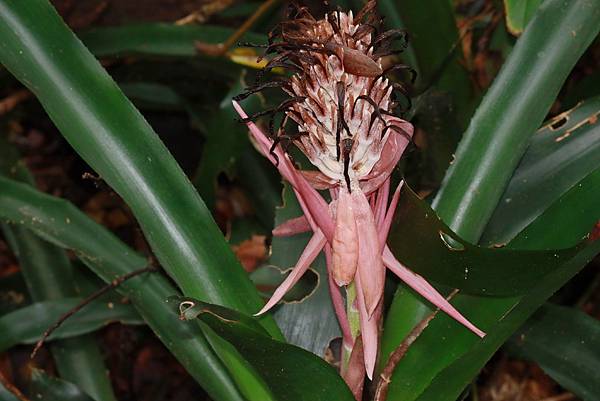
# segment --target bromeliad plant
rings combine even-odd
[[[390,47],[395,36],[405,37],[405,31],[391,30],[380,33],[382,22],[375,14],[376,1],[370,1],[357,15],[336,11],[316,20],[305,7],[294,10],[291,17],[280,24],[279,40],[270,42],[265,52],[278,54],[264,67],[285,66],[295,72],[289,79],[274,81],[251,88],[235,100],[240,100],[264,88],[280,86],[292,97],[270,112],[284,111],[285,118],[276,135],[271,140],[254,124],[237,103],[233,105],[248,126],[262,153],[270,159],[282,175],[292,186],[305,215],[281,225],[274,230],[274,235],[294,235],[312,229],[313,235],[294,268],[259,313],[269,311],[301,277],[323,249],[326,253],[331,296],[343,334],[345,356],[342,371],[345,377],[360,378],[366,367],[366,375],[372,380],[377,357],[379,330],[381,324],[386,267],[417,292],[481,337],[485,334],[467,320],[428,282],[402,265],[393,255],[386,242],[400,194],[401,182],[389,202],[391,175],[413,135],[413,125],[392,114],[397,105],[393,98],[396,87],[406,96],[404,88],[386,79],[386,72],[409,68],[401,63],[383,69],[382,57],[395,53]],[[298,171],[279,143],[284,139],[296,144],[319,171]],[[364,366],[352,366],[352,372],[347,365],[356,343],[358,327],[351,327],[347,314],[357,314],[360,322],[361,350],[353,351],[364,354]],[[292,134],[285,133],[285,124],[288,117],[298,125],[298,133]],[[328,205],[315,189],[329,190],[332,200]],[[339,287],[350,288],[346,293],[347,312]],[[266,113],[258,112],[254,118]]]
[[[224,79],[243,75],[230,61],[240,55],[233,51],[218,59],[199,58],[194,41],[210,43],[226,42],[233,30],[223,27],[152,24],[99,29],[80,35],[83,42],[67,27],[47,0],[4,0],[0,2],[0,63],[35,95],[67,142],[130,207],[167,277],[157,271],[134,277],[117,288],[135,306],[121,305],[107,311],[102,302],[76,313],[84,324],[67,320],[51,340],[70,349],[69,358],[54,354],[61,377],[79,386],[78,399],[113,400],[114,396],[93,336],[80,337],[111,321],[147,324],[214,401],[350,401],[373,394],[373,386],[362,392],[363,382],[376,384],[376,401],[455,401],[489,359],[545,301],[600,251],[600,242],[581,243],[598,219],[600,133],[597,122],[600,99],[591,96],[552,121],[535,135],[572,69],[599,31],[600,3],[588,0],[545,0],[536,12],[516,42],[506,41],[510,54],[474,114],[470,115],[470,80],[459,60],[452,58],[458,35],[450,1],[434,5],[416,0],[378,2],[392,29],[403,25],[415,35],[406,57],[425,83],[452,94],[456,107],[434,122],[451,132],[453,117],[471,121],[456,150],[429,143],[446,173],[431,207],[408,193],[406,183],[391,193],[391,174],[413,136],[413,126],[394,111],[408,104],[408,85],[390,78],[393,71],[409,77],[412,69],[394,63],[396,39],[406,42],[402,30],[384,31],[372,0],[358,13],[335,11],[318,20],[300,6],[269,36],[251,34],[243,40],[266,43],[267,70],[284,67],[292,76],[254,86],[237,99],[254,110],[252,92],[280,86],[291,98],[275,109],[284,113],[280,129],[267,120],[265,134],[227,94],[216,113],[201,114],[182,97],[153,82],[137,86],[117,85],[91,53],[104,57],[131,54],[157,62],[156,56],[196,57],[188,68],[202,67]],[[313,232],[294,267],[266,303],[237,261],[198,193],[144,118],[120,89],[166,108],[181,108],[205,124],[206,144],[202,171],[225,169],[253,154],[246,140],[246,126],[232,122],[237,109],[260,151],[290,184],[304,215],[276,226],[274,244],[284,236]],[[0,317],[0,351],[37,340],[46,326],[81,301],[73,283],[67,248],[107,284],[147,266],[148,260],[64,200],[37,191],[10,144],[0,141],[0,213],[3,232],[17,255],[34,302]],[[332,303],[343,335],[342,376],[319,356],[285,341],[299,343],[289,330],[300,323],[306,338],[316,337]],[[587,369],[539,358],[557,381],[585,399],[600,399],[593,380],[580,380],[600,364],[593,356],[597,344],[589,340],[589,349],[581,351]],[[318,284],[328,286],[332,299],[318,299],[318,289],[301,303],[274,306],[324,250],[328,276]],[[561,320],[545,321],[536,316],[536,336],[560,348],[561,340],[552,336]],[[433,112],[426,95],[415,100],[418,128],[426,127]],[[383,298],[387,268],[401,279],[391,303]],[[286,150],[293,143],[316,169],[301,171]],[[314,313],[289,323],[289,309],[315,301]],[[43,375],[35,375],[47,390],[74,389],[70,383],[51,384]],[[539,253],[552,258],[542,266],[533,263]],[[202,193],[215,182],[196,180]],[[586,322],[586,327],[566,328],[577,334],[594,326]],[[474,245],[478,243],[510,248],[502,251]],[[454,288],[460,291],[450,301],[443,297]],[[550,249],[517,253],[510,249]],[[515,275],[526,279],[511,288]],[[269,173],[258,169],[256,181]],[[525,355],[544,354],[532,348]],[[153,88],[141,97],[140,88]],[[422,15],[434,19],[424,25]]]

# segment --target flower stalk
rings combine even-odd
[[[353,346],[360,333],[360,323],[359,312],[356,303],[357,300],[356,287],[354,283],[350,283],[346,288],[346,313],[350,331],[350,334],[352,341],[350,342],[343,341],[342,347],[341,372],[343,373],[347,370]]]

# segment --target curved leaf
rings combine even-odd
[[[522,358],[534,361],[549,375],[561,385],[586,401],[600,400],[600,322],[580,311],[570,308],[546,304],[513,336],[509,344],[509,352]]]
[[[529,141],[529,137],[542,121],[569,71],[599,30],[600,4],[577,0],[545,0],[521,37],[475,115],[459,147],[457,154],[434,205],[441,217],[465,240],[477,241],[505,188]],[[585,248],[567,263],[547,276],[523,298],[503,298],[456,296],[452,302],[461,312],[478,322],[489,335],[480,342],[442,314],[438,315],[416,341],[394,372],[388,395],[388,400],[420,400],[453,401],[506,338],[548,297],[577,272],[600,250],[599,244],[595,243]]]
[[[250,313],[262,306],[262,300],[230,249],[205,205],[166,148],[141,115],[133,106],[98,62],[67,27],[47,0],[8,0],[0,3],[0,61],[36,95],[53,121],[72,146],[127,203],[138,220],[145,235],[158,259],[186,295],[208,300]],[[270,316],[266,316],[261,320],[275,334],[279,330]]]
[[[39,192],[28,186],[0,177],[0,217],[33,230],[38,235],[56,245],[73,250],[85,264],[106,282],[110,282],[118,277],[144,267],[148,264],[147,260],[129,248],[103,227],[97,224],[68,202]],[[131,279],[118,286],[117,291],[130,299],[144,319],[171,352],[215,400],[242,401],[241,396],[225,369],[198,326],[184,323],[173,317],[172,311],[165,301],[168,297],[178,294],[178,290],[173,286],[169,280],[158,273],[152,273]]]
[[[543,3],[514,48],[477,110],[457,149],[455,159],[448,171],[433,206],[444,221],[462,237],[473,242],[478,241],[516,167],[526,150],[535,131],[541,124],[567,76],[579,58],[598,33],[600,26],[597,22],[600,17],[600,3],[583,0],[548,0]]]
[[[522,248],[562,247],[578,243],[583,238],[588,237],[596,222],[600,221],[600,209],[597,204],[600,196],[600,167],[596,171],[586,177],[558,199],[541,215],[531,224],[522,231],[510,242],[511,246]]]
[[[468,243],[453,232],[444,224],[426,202],[420,200],[414,192],[405,184],[402,188],[400,200],[388,241],[389,245],[398,259],[413,271],[428,279],[452,288],[458,288],[465,293],[495,296],[512,296],[526,293],[545,276],[569,260],[578,252],[578,248],[545,251],[535,250],[520,250],[482,247]]]
[[[530,145],[517,168],[487,226],[481,240],[485,244],[496,244],[508,242],[546,210],[553,201],[563,195],[589,174],[600,167],[600,96],[579,103],[576,107],[557,116],[545,124],[533,137]]]
[[[197,317],[217,335],[230,344],[241,354],[262,378],[276,401],[318,401],[322,400],[353,401],[354,397],[342,379],[333,367],[315,355],[298,347],[278,341],[268,335],[255,319],[245,316],[238,312],[198,301],[194,301],[194,305],[187,308],[182,316],[189,318]],[[307,380],[311,382],[307,387]]]
[[[80,298],[65,298],[58,300],[38,302],[22,308],[0,317],[0,353],[17,344],[33,344],[37,342],[48,328],[64,314],[79,304],[83,300]],[[104,302],[92,302],[67,320],[50,336],[49,340],[69,338],[95,331],[113,322],[119,322],[125,324],[145,324],[131,305],[123,304],[108,304]]]
[[[65,251],[46,242],[27,229],[8,225],[0,223],[0,227],[9,241],[10,247],[18,258],[21,271],[33,300],[37,301],[56,300],[78,295],[73,280],[73,269]],[[96,400],[103,401],[116,400],[98,344],[93,336],[80,336],[69,340],[55,342],[51,347],[52,355],[61,377],[76,384]],[[7,165],[12,161],[17,168],[3,170],[0,165],[0,174],[9,174],[31,184],[33,180],[28,171],[21,165],[16,163],[16,159],[7,159],[2,163]],[[10,145],[0,138],[0,147],[6,147]]]
[[[30,392],[30,398],[45,401],[94,401],[90,397],[74,384],[48,375],[44,371],[37,369],[33,369],[31,373]]]

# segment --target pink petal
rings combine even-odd
[[[375,206],[373,211],[377,228],[381,225],[385,217],[387,208],[387,201],[389,196],[390,184],[390,179],[388,178],[379,188],[377,192],[377,198]],[[385,235],[384,240],[388,237]]]
[[[430,284],[422,277],[411,271],[402,265],[394,256],[386,245],[383,255],[384,264],[403,281],[430,302],[439,308],[451,317],[480,337],[484,337],[485,333],[470,322],[459,312]]]
[[[395,212],[398,205],[400,193],[402,187],[405,181],[401,181],[395,191],[391,201],[384,219],[382,223],[378,225],[380,243],[382,247],[382,253],[383,251],[383,247],[385,247],[387,238],[389,233]]]
[[[379,313],[370,317],[366,307],[363,295],[364,291],[362,284],[361,277],[357,275],[355,281],[357,293],[357,303],[359,314],[361,332],[361,336],[363,343],[364,361],[368,378],[372,380],[377,358],[378,346],[378,327]]]
[[[325,253],[328,272],[328,281],[330,294],[336,315],[342,331],[344,347],[352,348],[354,343],[351,332],[345,308],[345,302],[340,291],[340,288],[335,284],[331,270],[332,250],[330,246],[326,244],[325,249]]]
[[[307,184],[306,186],[302,186],[302,189],[294,188],[295,193],[302,209],[309,222],[313,231],[321,230],[329,242],[331,243],[333,239],[334,229],[335,225],[330,213],[329,206],[324,200],[305,180],[300,180]]]
[[[297,282],[306,271],[326,244],[326,240],[320,231],[313,235],[300,257],[296,265],[291,272],[275,291],[274,293],[267,303],[255,316],[265,313],[280,301],[288,290]]]
[[[332,265],[332,273],[335,281],[339,286],[348,285],[353,281],[357,266],[359,255],[359,249],[357,227],[353,210],[352,198],[345,187],[340,189],[336,209],[336,222],[333,240],[331,244],[333,252]]]
[[[293,185],[295,169],[289,159],[280,148],[278,145],[274,150],[277,159],[271,154],[270,150],[272,142],[258,127],[254,122],[247,122],[246,124],[252,136],[255,140],[264,156],[268,158],[278,169],[281,175]],[[242,119],[247,118],[248,117],[237,101],[232,101],[233,106]]]
[[[277,237],[286,237],[310,231],[311,227],[308,220],[306,216],[302,216],[295,218],[291,219],[279,225],[272,230],[272,234]]]
[[[361,279],[363,292],[365,303],[369,316],[371,316],[382,299],[385,281],[385,269],[382,262],[381,248],[375,223],[373,214],[365,195],[359,190],[352,191],[352,205],[356,218],[356,226],[358,233],[359,250],[358,269],[358,275]]]
[[[365,194],[369,194],[375,190],[387,180],[400,159],[409,142],[408,138],[405,136],[393,130],[389,129],[387,134],[388,138],[384,146],[380,158],[371,171],[361,182],[361,188]],[[413,126],[409,123],[401,119],[389,116],[388,123],[392,123],[397,127],[406,133],[408,137],[412,137],[413,133]]]
[[[278,169],[281,175],[293,186],[304,213],[311,216],[324,233],[329,242],[333,239],[334,223],[328,211],[328,206],[326,202],[301,174],[299,174],[287,156],[282,150],[280,146],[276,146],[273,152],[277,155],[277,160],[269,153],[273,142],[252,122],[246,122],[250,132],[259,145],[262,152]],[[247,115],[236,101],[232,101],[233,105],[241,118],[247,118]]]

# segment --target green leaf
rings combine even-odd
[[[120,83],[119,85],[121,89],[127,97],[135,102],[139,102],[145,105],[147,104],[151,104],[161,110],[170,109],[181,110],[185,110],[187,106],[185,100],[174,90],[168,86],[156,83],[144,82],[137,82],[133,83],[130,82],[126,83]]]
[[[535,220],[557,199],[563,195],[588,175],[600,168],[600,97],[596,97],[582,102],[574,108],[559,115],[545,124],[533,137],[530,145],[522,159],[489,222],[482,237],[481,242],[488,245],[506,243]]]
[[[411,347],[394,372],[389,389],[388,400],[454,401],[485,363],[510,335],[555,291],[573,276],[600,251],[600,240],[585,248],[568,262],[547,276],[523,298],[482,298],[465,296],[455,297],[452,305],[469,317],[477,317],[476,322],[488,333],[482,341],[442,313],[437,316]]]
[[[531,19],[542,2],[542,0],[504,0],[506,19],[506,24],[510,32],[514,35],[520,35],[523,31]]]
[[[275,401],[274,397],[258,371],[229,343],[217,335],[209,328],[203,326],[203,331],[208,341],[214,348],[219,350],[219,356],[235,381],[244,397],[251,401]],[[237,320],[242,324],[249,329],[263,336],[270,337],[268,332],[262,327],[256,318],[246,316],[220,306],[202,303],[190,298],[183,298],[173,297],[168,301],[179,306],[180,319],[193,320],[205,313],[217,313],[221,318],[233,321]]]
[[[331,301],[329,290],[327,268],[322,254],[311,265],[312,269],[319,275],[319,280],[315,291],[300,303],[291,303],[279,305],[275,313],[275,318],[289,342],[319,355],[323,355],[332,339],[341,336],[341,331]],[[272,244],[272,255],[269,262],[284,269],[294,267],[302,251],[310,238],[310,234],[302,234],[289,237],[274,237]],[[286,183],[283,194],[283,205],[276,210],[276,225],[280,224],[289,219],[302,215],[300,207],[291,188]]]
[[[162,23],[151,23],[147,24],[129,24],[117,27],[96,28],[80,34],[81,39],[91,52],[99,57],[126,54],[135,54],[161,56],[195,57],[199,54],[195,46],[198,41],[215,44],[225,41],[233,33],[234,29],[220,26],[200,25],[178,25]],[[266,36],[248,32],[240,41],[259,43],[266,43]]]
[[[592,401],[600,398],[600,322],[576,309],[546,304],[514,335],[509,343],[509,352],[514,355],[535,362],[550,376],[558,382],[561,386],[587,401]]]
[[[258,372],[246,360],[232,345],[213,332],[210,328],[203,326],[203,332],[211,345],[215,348],[221,350],[219,356],[235,381],[244,397],[249,401],[275,401],[275,400],[270,390]]]
[[[19,261],[20,268],[32,298],[35,301],[45,301],[58,300],[78,295],[73,280],[73,269],[65,251],[44,241],[28,230],[22,227],[12,227],[0,222],[0,228],[10,240],[10,246]],[[51,347],[52,354],[61,377],[76,384],[96,400],[107,401],[116,400],[98,344],[93,336],[80,336],[80,337],[54,343]],[[32,183],[33,179],[23,166],[17,163],[17,158],[5,160],[3,164],[8,164],[12,161],[15,167],[11,169],[0,169],[0,174],[9,174],[19,178],[25,182]],[[0,138],[0,146],[5,148],[10,145],[5,142],[4,138]]]
[[[459,288],[463,293],[493,296],[512,296],[526,293],[545,276],[559,267],[574,256],[581,247],[558,250],[541,251],[488,248],[471,244],[462,239],[444,224],[426,202],[420,200],[414,192],[405,184],[401,190],[400,201],[388,239],[388,243],[398,260],[415,272],[428,279],[452,288]]]
[[[74,384],[48,375],[44,371],[37,369],[33,369],[31,373],[30,392],[30,398],[43,401],[94,401],[90,397]]]
[[[567,76],[579,58],[600,30],[600,4],[583,0],[547,0],[542,5],[517,43],[477,110],[457,150],[455,159],[433,204],[437,212],[452,229],[468,241],[478,241],[514,171],[526,150],[535,131],[541,124]]]
[[[378,361],[378,373],[382,370],[390,355],[410,333],[414,327],[418,325],[420,321],[430,314],[433,310],[432,306],[424,302],[419,294],[415,293],[412,289],[403,283],[400,283],[394,295],[390,308],[387,313],[384,322],[384,328],[381,339],[380,357]]]
[[[457,234],[469,241],[477,241],[528,144],[530,137],[543,119],[571,68],[599,30],[600,4],[576,0],[566,1],[546,0],[519,40],[475,115],[460,145],[442,188],[434,205],[439,214]],[[539,305],[583,267],[600,249],[599,243],[595,243],[585,248],[567,263],[547,276],[522,298],[471,297],[459,294],[452,302],[461,312],[478,323],[488,334],[484,340],[480,341],[445,315],[440,313],[416,341],[394,372],[387,399],[404,401],[419,400],[454,401],[495,351],[527,318]],[[520,243],[518,247],[529,248],[528,244]],[[400,344],[401,339],[389,342]],[[535,236],[529,239],[535,243]]]
[[[61,132],[79,154],[126,202],[136,217],[157,258],[186,295],[204,299],[251,313],[262,305],[261,298],[234,256],[207,208],[164,145],[141,115],[131,104],[97,61],[69,29],[46,0],[27,1],[9,0],[0,3],[0,61],[35,94]],[[279,332],[272,318],[267,315],[261,320],[274,334]]]
[[[45,301],[32,304],[0,317],[0,351],[4,351],[17,344],[34,344],[40,339],[45,331],[64,314],[72,309],[81,302],[82,298],[64,298],[59,300]],[[125,304],[110,304],[95,301],[89,304],[68,319],[50,336],[48,340],[65,339],[92,332],[113,322],[119,322],[125,324],[143,324],[144,322],[132,306]]]
[[[600,208],[598,208],[598,198],[600,194],[600,168],[586,177],[558,199],[541,215],[531,224],[522,231],[509,243],[515,247],[532,249],[536,248],[569,246],[578,242],[589,235],[596,222],[600,221]]]
[[[18,255],[21,270],[29,287],[29,291],[35,301],[43,301],[64,300],[68,297],[77,295],[73,284],[72,269],[67,256],[63,250],[46,242],[30,231],[22,227],[7,227],[2,227],[5,233],[11,232],[16,246],[11,246]],[[116,400],[113,390],[106,372],[106,368],[99,348],[94,336],[83,336],[53,343],[51,347],[52,354],[61,377],[74,383],[95,399],[99,401]],[[39,315],[48,328],[53,322],[46,319],[46,313]],[[33,323],[39,319],[22,317],[23,322]],[[9,326],[11,330],[18,326],[20,322]],[[8,330],[3,330],[2,335],[8,335]],[[107,321],[98,323],[108,323],[111,319],[105,316]],[[23,340],[22,335],[14,337]],[[82,322],[81,329],[86,325]],[[59,316],[53,316],[56,320]]]
[[[270,337],[253,319],[233,310],[228,311],[220,307],[196,301],[193,307],[194,313],[190,316],[196,316],[217,335],[234,347],[262,377],[276,401],[315,401],[335,399],[341,401],[350,401],[354,399],[352,394],[335,369],[317,356],[298,347],[284,343]],[[306,386],[308,378],[311,384]]]
[[[0,217],[26,227],[53,244],[72,250],[92,270],[106,282],[110,283],[116,278],[144,267],[148,264],[147,260],[125,245],[112,234],[89,218],[68,202],[39,192],[28,186],[0,177]],[[147,323],[170,351],[215,400],[242,401],[241,396],[219,359],[205,338],[199,326],[183,323],[173,316],[172,309],[165,301],[170,296],[177,295],[178,291],[167,278],[158,273],[151,273],[125,281],[116,289],[119,293],[129,298]]]

